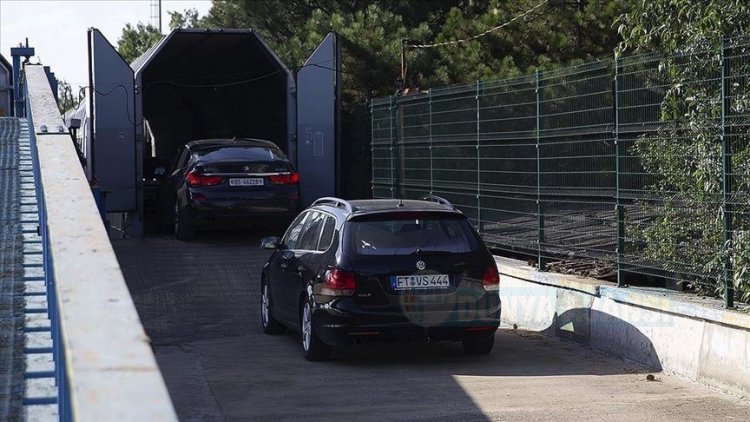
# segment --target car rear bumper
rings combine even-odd
[[[365,311],[340,310],[335,304],[319,306],[313,311],[313,323],[316,332],[323,342],[335,346],[368,342],[413,342],[456,341],[482,338],[493,335],[500,325],[501,306],[499,298],[484,309],[476,310],[470,313],[464,311],[418,312],[407,311],[398,313],[373,313]]]
[[[273,221],[288,223],[298,212],[298,203],[290,201],[263,201],[251,200],[245,201],[196,202],[187,207],[185,211],[188,222],[197,227],[231,224],[240,225],[251,225]]]

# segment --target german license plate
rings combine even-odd
[[[449,288],[450,284],[450,277],[446,274],[433,274],[431,275],[414,275],[392,276],[390,277],[391,287],[395,290],[399,291],[406,290],[440,290]]]
[[[229,178],[229,186],[264,186],[264,178]]]

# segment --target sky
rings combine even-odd
[[[39,62],[51,68],[58,78],[67,80],[73,86],[73,92],[77,92],[76,87],[87,85],[88,74],[86,34],[89,27],[96,27],[115,47],[124,26],[128,23],[151,23],[151,0],[0,0],[0,53],[11,63],[10,48],[16,46],[28,37],[30,46],[35,48],[35,56],[31,60],[32,64]],[[162,0],[162,26],[164,33],[169,30],[169,11],[182,11],[189,8],[196,8],[201,16],[207,13],[211,5],[210,0]]]

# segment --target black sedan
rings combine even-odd
[[[220,226],[254,225],[268,221],[289,222],[299,210],[299,176],[283,152],[273,142],[254,139],[235,138],[199,140],[190,142],[181,149],[176,159],[172,172],[164,181],[161,194],[163,203],[177,239],[186,240],[195,237],[196,230]]]
[[[261,278],[261,319],[263,331],[268,334],[281,333],[288,327],[300,331],[304,355],[309,361],[326,359],[334,347],[371,341],[462,341],[466,353],[485,354],[491,352],[500,319],[499,276],[493,257],[465,216],[442,198],[430,197],[427,201],[399,200],[372,200],[346,201],[336,198],[321,198],[297,217],[281,239],[269,237],[263,239],[261,247],[275,250],[263,270]]]

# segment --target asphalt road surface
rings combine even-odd
[[[458,421],[519,420],[697,420],[750,420],[750,399],[726,395],[671,375],[647,372],[646,368],[616,360],[573,343],[504,328],[498,332],[494,351],[488,356],[464,356],[460,344],[358,346],[337,351],[332,361],[312,364],[303,359],[296,333],[272,337],[262,334],[259,323],[259,273],[269,253],[258,248],[261,233],[248,232],[207,234],[192,242],[178,242],[167,236],[151,237],[141,240],[117,240],[113,243],[143,323],[152,340],[156,356],[181,421],[290,420],[454,420]]]

